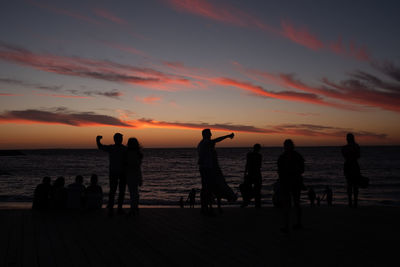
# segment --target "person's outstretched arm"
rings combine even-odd
[[[220,142],[227,138],[231,138],[231,140],[234,136],[234,133],[231,133],[231,134],[219,137],[212,140],[213,141],[216,143]]]

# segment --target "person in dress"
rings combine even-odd
[[[130,194],[130,210],[129,215],[138,215],[139,209],[139,192],[138,187],[142,185],[142,173],[141,166],[143,158],[143,155],[141,147],[137,139],[135,138],[129,138],[127,146],[126,159],[126,175],[127,183]]]
[[[211,139],[212,134],[210,129],[203,129],[202,134],[203,139],[199,143],[197,147],[198,155],[198,162],[202,185],[201,200],[201,209],[203,214],[212,215],[214,214],[212,207],[215,198],[220,199],[225,198],[229,201],[236,201],[236,196],[230,187],[227,185],[219,165],[217,154],[215,147],[216,143],[220,142],[228,138],[235,138],[233,133],[213,139]]]

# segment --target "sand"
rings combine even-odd
[[[201,216],[199,209],[171,209],[153,208],[141,209],[140,216],[132,218],[121,216],[107,217],[104,209],[97,213],[47,212],[34,212],[28,209],[0,209],[0,261],[0,266],[167,266],[398,266],[397,260],[399,252],[398,245],[400,238],[400,209],[388,207],[362,207],[355,209],[344,207],[326,207],[304,208],[304,229],[284,234],[279,231],[281,218],[279,210],[272,208],[263,208],[259,210],[249,207],[244,209],[238,208],[225,208],[223,214],[212,217]]]

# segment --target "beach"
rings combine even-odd
[[[289,234],[280,233],[281,220],[280,210],[273,208],[225,208],[224,213],[211,217],[201,215],[199,209],[159,208],[142,208],[138,217],[115,216],[109,219],[104,209],[98,212],[39,212],[24,208],[20,209],[3,207],[0,211],[1,236],[0,251],[0,266],[397,266],[397,243],[400,238],[400,213],[398,207],[361,207],[353,209],[344,206],[304,208],[304,230],[291,230]]]

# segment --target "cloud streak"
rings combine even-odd
[[[127,124],[120,120],[111,116],[103,115],[96,114],[92,112],[76,112],[70,111],[64,108],[58,108],[53,111],[48,111],[33,109],[21,110],[7,111],[1,114],[0,115],[0,123],[18,123],[27,124],[32,123],[53,124],[57,124],[73,126],[106,126],[129,127],[136,127],[133,125]]]
[[[116,63],[111,61],[90,59],[75,57],[66,57],[47,54],[37,54],[21,47],[0,42],[0,60],[20,65],[29,67],[43,71],[63,75],[95,79],[107,81],[137,85],[157,90],[174,91],[179,90],[184,86],[191,86],[191,81],[184,77],[165,73],[149,68],[144,68],[123,64]]]
[[[350,106],[342,104],[337,103],[333,103],[325,101],[315,94],[313,92],[309,93],[296,92],[292,91],[287,91],[275,92],[269,91],[264,88],[260,86],[256,86],[249,82],[238,81],[233,79],[227,78],[217,78],[213,80],[216,84],[227,86],[231,86],[251,93],[254,95],[269,98],[298,102],[302,102],[332,107],[344,109],[354,110],[354,108]]]
[[[210,1],[204,0],[198,0],[194,1],[186,0],[166,0],[167,3],[174,9],[181,12],[192,14],[223,23],[240,27],[254,28],[273,35],[282,37],[294,43],[298,44],[314,51],[321,50],[329,51],[341,55],[363,61],[371,61],[371,56],[365,46],[359,46],[353,41],[349,42],[348,45],[343,44],[342,38],[340,37],[335,41],[324,42],[315,34],[305,27],[298,27],[288,20],[282,20],[279,28],[266,23],[261,19],[249,13],[229,5],[217,5]]]
[[[363,71],[356,71],[350,74],[351,79],[344,80],[339,82],[335,82],[325,77],[321,78],[321,83],[317,86],[312,86],[305,83],[300,80],[295,78],[293,74],[284,74],[286,73],[275,74],[268,72],[251,69],[242,69],[242,71],[252,77],[259,78],[267,83],[271,83],[282,87],[289,88],[315,95],[319,97],[343,102],[353,104],[352,109],[361,111],[363,106],[374,107],[397,112],[400,112],[400,84],[392,82],[388,82],[384,81],[377,76]],[[383,73],[395,78],[397,73],[392,65],[388,65],[390,70]],[[341,104],[344,106],[347,104]]]
[[[90,126],[107,126],[137,128],[167,128],[199,130],[207,128],[217,131],[226,131],[273,135],[289,135],[316,137],[335,137],[342,138],[350,131],[362,138],[368,138],[380,140],[387,138],[387,134],[381,134],[365,131],[356,131],[349,129],[321,125],[307,124],[288,124],[271,126],[267,128],[261,128],[249,125],[245,125],[226,123],[219,123],[211,124],[203,122],[192,123],[190,122],[178,122],[158,121],[153,119],[143,118],[135,120],[122,120],[118,118],[106,115],[102,115],[91,112],[81,112],[71,111],[65,108],[56,108],[52,110],[42,110],[34,109],[7,111],[0,114],[0,123],[15,123],[28,124],[32,123],[49,124],[57,124],[81,127]]]
[[[108,10],[101,8],[94,8],[93,10],[96,15],[112,22],[121,25],[126,25],[127,23],[125,20],[117,16]]]

